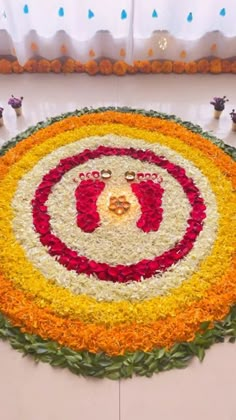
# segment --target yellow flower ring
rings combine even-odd
[[[134,374],[149,376],[159,371],[186,366],[195,354],[202,360],[206,349],[215,342],[223,341],[226,335],[234,343],[236,335],[236,289],[234,252],[235,248],[235,150],[192,124],[164,114],[142,110],[102,108],[95,110],[86,109],[54,118],[29,129],[2,148],[0,166],[1,236],[0,336],[21,352],[32,354],[35,359],[50,363],[54,366],[67,367],[76,374],[116,379]]]

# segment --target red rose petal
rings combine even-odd
[[[35,230],[39,233],[41,243],[48,248],[48,252],[69,270],[73,270],[78,273],[95,274],[99,279],[123,283],[131,280],[138,281],[142,278],[149,278],[158,271],[164,271],[185,256],[192,248],[199,233],[203,228],[203,222],[206,216],[205,212],[206,207],[198,189],[194,184],[192,179],[186,176],[184,169],[170,162],[162,156],[156,156],[154,152],[122,148],[100,146],[95,150],[86,149],[78,155],[61,160],[58,166],[50,171],[43,178],[35,193],[35,197],[32,201],[32,213]],[[114,155],[119,156],[130,156],[135,159],[155,164],[166,170],[179,182],[187,196],[192,208],[188,222],[188,227],[183,238],[170,250],[152,260],[143,260],[130,266],[118,265],[111,268],[108,264],[91,261],[83,256],[79,256],[75,251],[70,249],[58,238],[51,234],[50,217],[47,213],[46,203],[54,185],[59,181],[66,172],[90,159],[95,159],[104,156]],[[141,206],[143,206],[143,219],[138,221],[145,233],[159,228],[162,218],[161,199],[164,191],[159,185],[151,181],[132,184],[133,192],[136,193]],[[96,201],[101,191],[101,186],[93,184],[101,181],[88,180],[83,182],[87,182],[86,186],[82,186],[75,195],[77,200],[76,205],[80,222],[85,230],[89,232],[99,224],[99,216],[96,209]],[[151,203],[155,205],[155,210]]]

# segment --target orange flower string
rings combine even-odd
[[[62,44],[61,49],[63,55],[62,59],[55,59],[51,61],[43,59],[39,59],[31,58],[21,67],[17,60],[11,61],[6,58],[0,59],[0,74],[8,74],[12,72],[19,73],[25,71],[30,73],[37,72],[48,72],[49,67],[53,72],[58,73],[60,68],[63,68],[63,73],[82,72],[86,72],[91,75],[99,73],[108,75],[113,74],[120,76],[127,74],[146,73],[151,73],[155,74],[162,73],[175,73],[180,74],[185,71],[187,74],[202,73],[207,73],[209,72],[214,74],[227,73],[236,73],[235,69],[236,63],[233,59],[229,60],[225,60],[217,58],[210,61],[204,58],[197,61],[193,61],[188,63],[184,61],[166,60],[156,61],[158,60],[138,60],[132,65],[129,64],[121,60],[113,62],[111,59],[91,60],[85,63],[76,64],[76,61],[69,57],[65,63],[63,58],[66,54],[67,50],[66,46]],[[179,58],[186,59],[186,52],[182,51]],[[92,59],[96,55],[94,51],[90,50],[89,55]],[[152,49],[148,49],[148,56],[152,58],[153,54]],[[125,50],[121,49],[120,57],[125,57]],[[35,51],[36,46],[32,46]],[[61,63],[59,67],[58,61]]]

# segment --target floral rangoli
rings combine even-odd
[[[19,135],[2,148],[0,192],[1,209],[0,230],[1,275],[0,280],[0,337],[9,340],[13,348],[55,366],[66,367],[76,374],[114,379],[133,375],[150,376],[155,372],[186,366],[195,354],[202,361],[206,349],[216,342],[224,341],[226,335],[231,343],[236,339],[236,282],[234,257],[236,233],[235,211],[236,205],[234,192],[236,179],[235,150],[191,123],[158,112],[121,108],[82,109],[47,120]]]

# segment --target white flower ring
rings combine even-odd
[[[60,238],[72,249],[87,257],[110,264],[127,264],[158,255],[167,250],[182,237],[186,229],[186,221],[190,212],[190,205],[181,187],[176,180],[163,169],[158,167],[158,173],[162,176],[164,191],[162,203],[164,217],[158,231],[147,234],[140,232],[136,225],[136,221],[140,215],[139,205],[128,184],[124,177],[124,173],[128,170],[146,172],[153,172],[157,171],[156,165],[134,160],[128,157],[122,157],[122,165],[120,157],[114,156],[108,156],[85,163],[67,172],[54,188],[47,203],[53,232]],[[27,256],[46,278],[69,289],[75,294],[85,294],[95,298],[99,301],[118,301],[123,299],[136,300],[148,299],[155,296],[168,294],[173,287],[177,287],[192,274],[210,251],[216,237],[218,218],[216,201],[207,179],[194,165],[169,148],[158,144],[151,145],[139,140],[139,147],[143,150],[151,150],[159,155],[163,155],[174,163],[178,163],[194,181],[200,191],[206,205],[206,218],[204,222],[204,228],[196,240],[193,248],[188,255],[171,268],[162,273],[158,273],[146,280],[125,284],[118,284],[110,281],[102,282],[93,275],[78,274],[73,271],[69,271],[47,252],[47,248],[42,245],[32,223],[32,207],[31,202],[36,188],[46,172],[54,168],[60,161],[61,157],[65,158],[85,150],[88,146],[92,150],[100,145],[113,146],[119,141],[119,147],[137,147],[137,140],[113,135],[107,135],[102,137],[91,137],[62,147],[51,153],[39,161],[20,181],[12,204],[15,214],[13,225],[15,235],[25,250]],[[100,227],[94,232],[89,235],[76,226],[76,209],[74,191],[79,180],[78,175],[80,171],[85,173],[95,169],[99,171],[109,167],[112,171],[112,177],[98,201],[98,207],[102,222]],[[109,195],[124,192],[131,203],[132,212],[117,220],[107,209],[107,200]],[[181,206],[175,204],[181,202]]]

